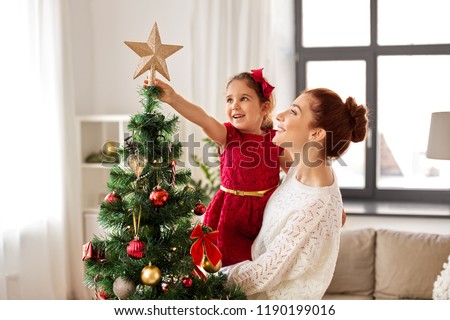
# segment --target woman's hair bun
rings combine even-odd
[[[359,142],[365,139],[367,133],[368,123],[367,108],[363,105],[358,105],[353,97],[348,97],[345,102],[345,105],[351,117],[351,122],[353,126],[352,137],[352,142]]]

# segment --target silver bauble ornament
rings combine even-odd
[[[116,296],[121,300],[126,299],[132,295],[133,295],[136,290],[136,285],[131,281],[123,277],[119,277],[117,278],[116,278],[113,284],[113,291]]]

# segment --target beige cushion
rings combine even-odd
[[[375,236],[375,230],[371,229],[362,229],[358,230],[343,230],[341,233],[340,247],[335,270],[333,278],[326,293],[329,295],[334,294],[345,294],[353,296],[360,296],[361,299],[368,297],[372,298],[374,290],[374,270]]]
[[[441,272],[443,264],[450,253],[450,236],[421,233],[415,233],[386,230],[381,229],[377,231],[377,238],[375,270],[376,270],[375,285],[375,299],[431,299],[432,295],[433,285],[439,273]]]
[[[342,294],[325,294],[322,298],[321,300],[373,300],[373,296],[364,295],[360,295]]]

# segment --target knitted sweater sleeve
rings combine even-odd
[[[246,261],[227,267],[222,268],[221,271],[229,276],[229,281],[237,284],[249,295],[270,290],[282,281],[291,280],[290,278],[298,278],[314,269],[314,266],[318,261],[326,239],[331,235],[334,223],[330,220],[339,215],[334,214],[330,214],[330,210],[335,210],[337,209],[326,205],[327,201],[319,200],[310,207],[294,211],[290,214],[280,230],[275,230],[277,234],[273,241],[264,241],[267,247],[265,252],[252,261]]]

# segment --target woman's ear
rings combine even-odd
[[[319,141],[324,140],[326,136],[326,132],[324,129],[320,128],[315,128],[317,129],[312,129],[310,132],[310,139],[314,141]]]

